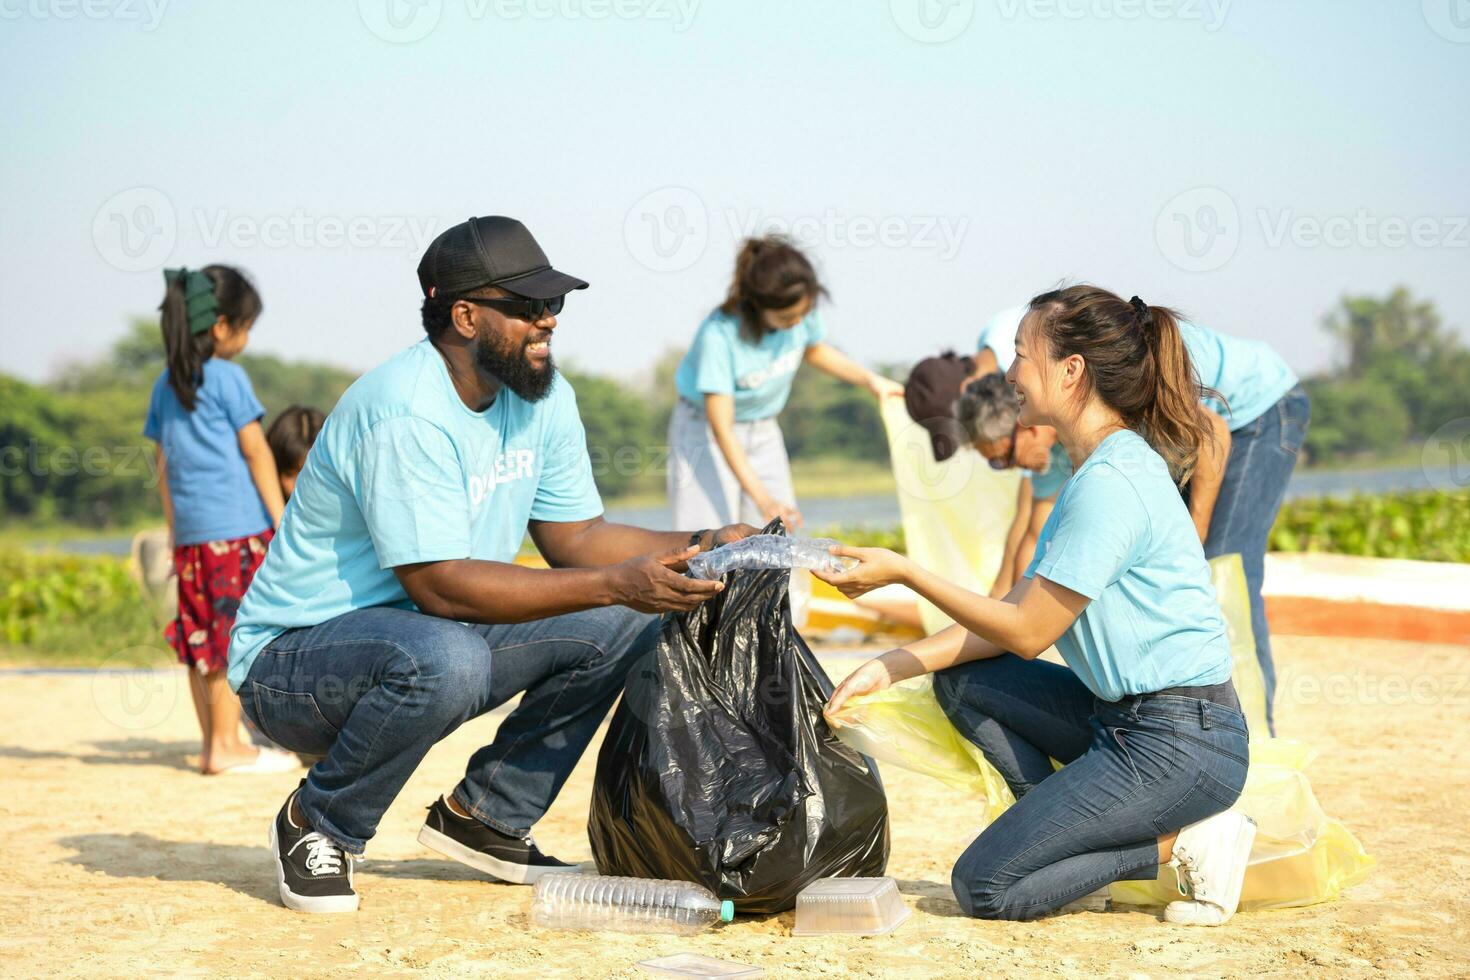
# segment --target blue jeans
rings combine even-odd
[[[239,694],[245,714],[273,741],[291,750],[325,756],[310,769],[298,801],[311,826],[356,854],[361,854],[384,813],[431,747],[466,721],[490,711],[524,691],[519,704],[500,725],[491,744],[475,752],[452,796],[472,815],[503,833],[523,836],[552,803],[619,693],[636,658],[652,651],[658,620],[622,607],[607,607],[515,625],[468,625],[398,608],[376,607],[350,612],[317,626],[286,631],[259,653]]]
[[[1244,788],[1248,758],[1248,738],[1244,714],[1211,701],[1170,695],[1144,694],[1113,702],[1101,702],[1064,666],[1007,654],[950,668],[935,675],[935,692],[948,717],[1000,772],[1018,799],[965,850],[952,871],[952,888],[963,911],[979,918],[1024,920],[1038,917],[1116,880],[1155,879],[1158,871],[1158,837],[1230,808]],[[1053,757],[1066,767],[1054,772]]]
[[[1265,683],[1268,722],[1274,735],[1273,703],[1276,679],[1262,590],[1264,559],[1269,533],[1281,506],[1310,421],[1310,401],[1305,391],[1298,385],[1255,421],[1232,433],[1231,450],[1204,549],[1208,558],[1231,553],[1241,554],[1248,588],[1256,653]]]

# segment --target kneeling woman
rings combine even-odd
[[[1217,926],[1234,913],[1255,829],[1246,816],[1228,811],[1245,785],[1248,733],[1230,678],[1231,662],[1226,633],[1198,536],[1174,479],[1187,480],[1203,441],[1211,437],[1197,409],[1201,392],[1172,312],[1084,284],[1033,298],[1017,334],[1017,356],[1007,375],[1020,398],[1020,425],[1054,425],[1076,471],[1060,493],[1026,573],[1002,600],[970,593],[884,549],[835,549],[861,562],[847,573],[821,576],[850,596],[902,581],[945,611],[957,625],[860,666],[834,693],[830,705],[933,671],[936,692],[948,716],[1004,776],[1018,800],[972,843],[953,869],[952,884],[964,911],[981,918],[1030,919],[1061,908],[1117,880],[1155,878],[1160,864],[1173,864],[1188,899],[1167,906],[1169,921]],[[1055,643],[1067,667],[1034,659]]]

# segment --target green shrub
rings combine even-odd
[[[130,663],[156,662],[166,657],[168,651],[145,600],[123,561],[109,557],[38,553],[8,547],[0,548],[0,642],[23,654],[91,662]]]
[[[1379,495],[1301,499],[1284,505],[1270,535],[1270,550],[1289,552],[1326,552],[1366,556],[1470,563],[1470,490],[1457,492],[1421,491]]]

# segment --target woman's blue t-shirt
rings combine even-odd
[[[196,392],[194,411],[185,410],[169,383],[166,369],[154,383],[143,433],[162,447],[166,461],[166,477],[174,513],[174,541],[176,545],[232,540],[258,534],[272,527],[270,516],[256,488],[239,446],[238,432],[265,414],[244,369],[230,362],[213,357],[203,364],[203,382]]]
[[[1107,702],[1173,687],[1219,684],[1231,677],[1231,659],[1226,629],[1197,532],[1163,459],[1135,432],[1124,429],[1105,438],[1065,484],[1042,531],[1026,577],[1041,576],[1092,600],[1055,644],[1065,661],[1096,696]]]
[[[716,308],[700,326],[692,346],[679,365],[675,379],[678,393],[684,399],[702,408],[705,394],[732,394],[735,401],[735,421],[746,422],[773,417],[781,411],[787,401],[794,378],[807,348],[823,339],[825,330],[815,309],[790,329],[767,331],[758,344],[752,344],[741,335],[739,319]]]

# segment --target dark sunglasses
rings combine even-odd
[[[563,309],[565,295],[549,299],[515,298],[493,298],[459,297],[462,301],[495,309],[511,317],[532,322],[539,321],[545,314],[556,315]]]
[[[1018,422],[1014,427],[1011,435],[1009,452],[1004,461],[996,459],[988,459],[991,468],[998,471],[1010,469],[1015,466],[1017,443],[1017,437],[1020,427]]]

